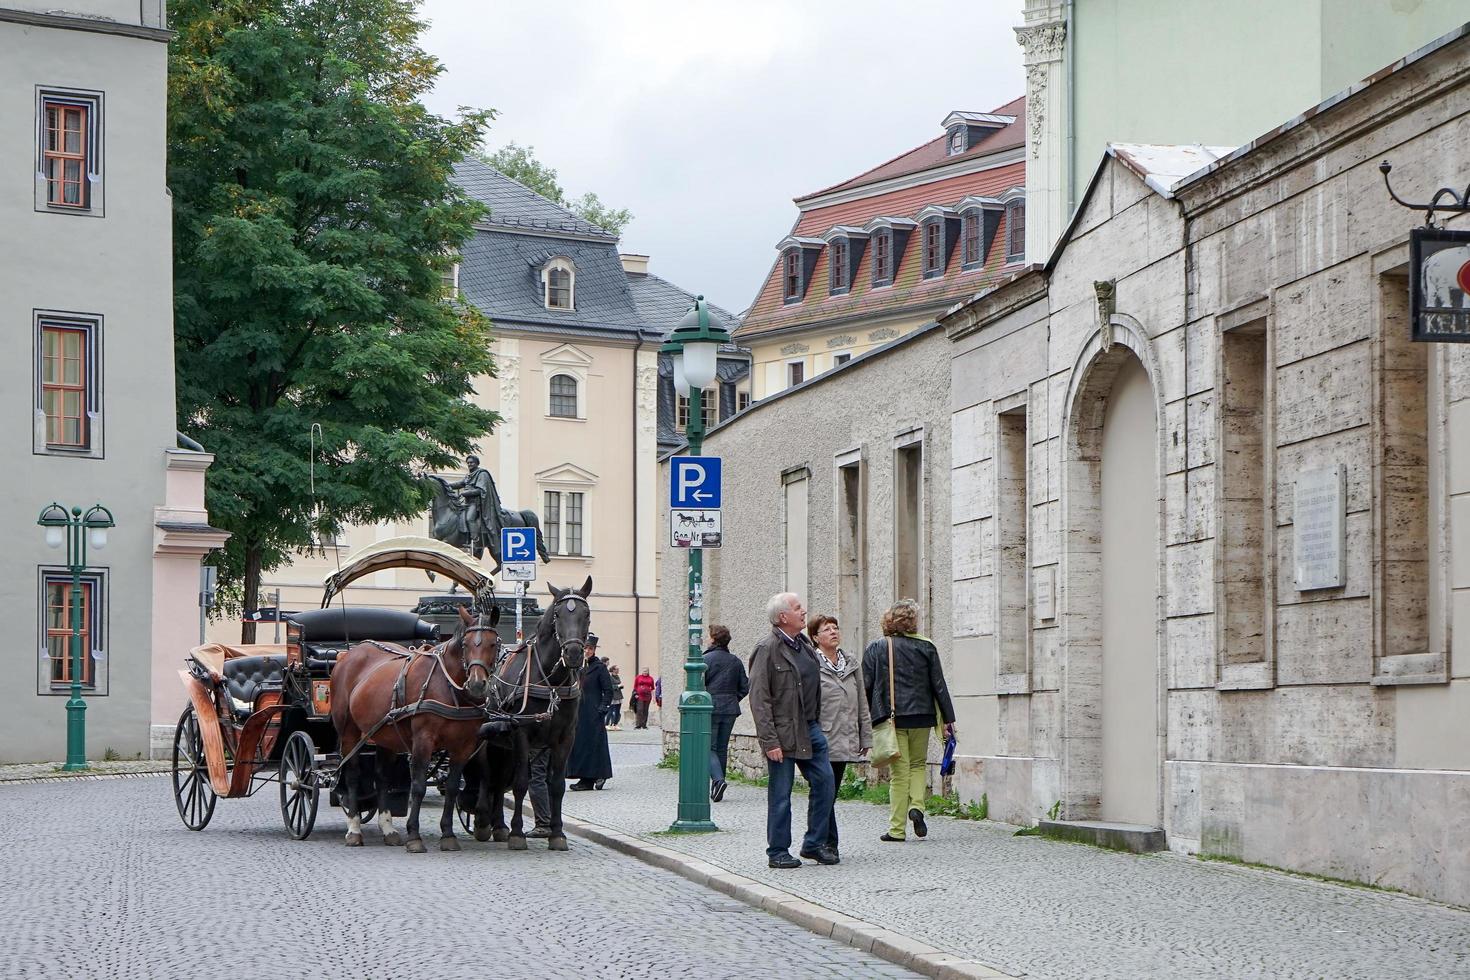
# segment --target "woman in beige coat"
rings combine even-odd
[[[820,724],[829,745],[829,759],[836,787],[840,788],[847,764],[865,761],[872,743],[872,726],[860,656],[848,655],[841,647],[840,627],[835,617],[817,614],[808,622],[808,634],[818,648],[821,684]],[[833,809],[829,817],[828,846],[837,854],[838,840],[834,793]]]

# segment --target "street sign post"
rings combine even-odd
[[[695,509],[718,510],[721,506],[721,461],[720,457],[690,456],[672,456],[670,470],[671,478],[670,509],[691,510]]]
[[[522,609],[526,583],[536,579],[537,529],[530,527],[503,527],[501,531],[501,577],[503,581],[514,581],[516,585],[516,643],[523,641],[523,614]]]

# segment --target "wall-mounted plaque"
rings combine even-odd
[[[1048,566],[1033,571],[1034,581],[1033,605],[1036,621],[1041,622],[1056,620],[1056,566]]]
[[[1294,584],[1298,592],[1345,586],[1345,519],[1346,477],[1345,466],[1340,465],[1302,472],[1295,481],[1293,516],[1295,567]]]

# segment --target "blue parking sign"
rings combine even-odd
[[[501,558],[504,563],[536,562],[536,529],[528,527],[501,527]]]
[[[670,507],[674,509],[719,509],[721,505],[721,461],[720,457],[696,456],[673,456],[671,460],[671,472]]]

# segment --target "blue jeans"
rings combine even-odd
[[[786,757],[781,763],[767,759],[768,775],[767,853],[769,858],[789,853],[791,842],[791,794],[794,783],[795,771],[798,767],[809,786],[806,833],[802,842],[801,851],[811,851],[828,846],[831,813],[835,790],[826,737],[817,721],[812,721],[807,724],[812,748],[812,758],[796,760]]]
[[[714,715],[711,722],[710,763],[709,767],[711,783],[724,780],[727,772],[728,745],[732,730],[739,715],[727,714],[729,715]]]

